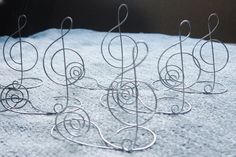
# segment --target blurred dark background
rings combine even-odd
[[[220,18],[220,25],[218,30],[216,31],[215,36],[219,39],[226,42],[236,42],[236,0],[0,0],[0,35],[9,35],[17,29],[17,19],[20,14],[26,14],[28,18],[28,22],[27,26],[24,30],[23,35],[27,36],[49,28],[58,28],[60,25],[60,21],[66,16],[71,16],[74,20],[74,28],[84,28],[102,31],[107,31],[115,25],[117,24],[117,8],[122,3],[128,4],[129,8],[129,17],[127,22],[123,25],[122,30],[125,32],[148,32],[161,33],[173,35],[178,33],[178,26],[181,20],[186,19],[190,20],[192,24],[192,37],[201,37],[208,33],[207,24],[207,19],[210,13],[217,12]]]

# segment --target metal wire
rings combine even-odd
[[[189,55],[187,56],[192,56],[195,61],[195,57],[193,57],[191,53],[185,52],[183,50],[183,42],[184,42],[188,39],[191,34],[191,25],[189,21],[185,20],[180,23],[179,30],[179,42],[176,43],[171,46],[164,51],[159,58],[157,67],[159,76],[159,81],[166,87],[171,90],[177,91],[181,91],[182,92],[182,96],[181,101],[183,102],[179,105],[177,105],[176,101],[179,101],[179,98],[172,97],[168,97],[160,98],[161,99],[165,99],[173,104],[170,109],[169,111],[161,111],[157,113],[168,114],[184,114],[190,111],[191,109],[191,105],[185,101],[185,90],[189,88],[194,85],[191,84],[187,86],[185,81],[184,56]],[[182,30],[184,25],[186,25],[188,29],[188,33],[182,40],[182,34],[183,36]],[[179,46],[179,52],[175,53],[171,52],[171,53],[168,52],[178,46]],[[172,61],[176,59],[180,59],[180,64]],[[201,77],[200,76],[200,73],[199,71],[197,78]],[[164,66],[160,63],[165,63]],[[196,60],[196,64],[198,63]]]
[[[107,107],[113,117],[122,124],[126,126],[118,131],[118,133],[123,132],[134,129],[133,133],[134,137],[128,137],[124,138],[120,145],[109,142],[113,147],[128,151],[142,150],[150,147],[154,144],[156,139],[156,135],[150,130],[142,126],[151,120],[155,114],[157,107],[157,99],[153,89],[150,85],[144,82],[138,81],[136,72],[136,68],[145,60],[148,54],[148,45],[144,42],[137,42],[131,37],[127,35],[123,35],[121,32],[121,25],[124,24],[128,17],[128,7],[125,3],[119,6],[118,13],[118,24],[109,31],[108,32],[103,39],[101,45],[101,50],[103,58],[107,64],[114,68],[121,69],[121,73],[114,79],[107,90],[107,94],[102,96],[100,100],[103,106]],[[144,115],[143,108],[147,109],[146,103],[143,103],[142,98],[140,94],[140,86],[145,86],[149,90],[150,90],[154,99],[152,110],[148,110]],[[152,139],[142,146],[141,147],[138,141],[141,137],[139,135],[140,129],[145,130],[145,135],[149,133],[153,135],[151,139]],[[120,42],[120,58],[114,53],[112,53],[112,43],[116,40]],[[133,47],[132,51],[125,53],[124,46],[124,39],[131,41],[129,42],[132,43]],[[145,53],[141,59],[139,59],[141,55],[139,55],[139,45],[142,44],[146,47]],[[129,52],[133,58],[130,61],[125,63],[125,57]],[[116,29],[120,30],[119,31],[119,35],[115,35],[110,33]],[[122,20],[120,16],[122,9],[126,13],[124,18]],[[134,76],[130,78],[124,75],[131,73]],[[124,114],[124,117],[119,117]],[[112,37],[107,37],[111,35]],[[105,42],[107,44],[105,47]]]
[[[27,19],[26,15],[20,15],[18,19],[18,30],[8,37],[5,42],[3,46],[3,57],[5,62],[8,66],[10,68],[15,71],[20,73],[20,78],[18,81],[28,89],[36,88],[42,85],[42,80],[38,78],[31,78],[33,77],[28,78],[24,77],[24,74],[27,72],[31,71],[36,65],[38,61],[38,52],[36,47],[31,43],[22,39],[21,31],[22,33],[22,31],[25,27],[27,23]],[[25,65],[23,60],[24,56],[23,49],[23,45],[27,45],[27,47],[31,47],[32,49],[31,53],[36,55],[31,55],[35,57],[33,58],[32,59],[32,65],[29,66],[29,63],[27,63],[27,68],[26,65]],[[20,59],[18,61],[16,58],[13,53],[13,49],[18,46],[19,44],[19,55]],[[18,41],[13,43],[13,45],[10,41],[10,39],[16,35],[18,34]],[[27,84],[24,83],[25,80],[30,80],[34,82],[35,82],[35,84],[31,86]]]
[[[224,43],[217,39],[213,39],[212,36],[218,27],[220,22],[218,15],[215,13],[213,13],[209,15],[208,20],[208,29],[209,33],[199,40],[195,45],[192,51],[192,56],[196,58],[197,58],[200,63],[201,64],[196,63],[196,60],[194,60],[195,64],[201,71],[209,74],[213,74],[213,76],[212,81],[198,81],[197,84],[204,84],[203,89],[204,90],[195,92],[193,93],[208,94],[222,94],[226,92],[227,92],[227,90],[224,86],[223,84],[216,82],[216,73],[224,69],[226,66],[229,60],[229,53],[228,49]],[[214,43],[218,43],[222,45],[224,47],[225,51],[225,61],[222,65],[218,66],[216,60],[216,54],[215,50]],[[210,43],[211,49],[211,61],[207,60],[204,56],[203,52],[203,48]],[[198,46],[200,47],[198,56],[196,50]],[[215,17],[216,23],[213,27],[212,24]],[[223,57],[219,59],[223,61]]]
[[[77,99],[69,97],[69,86],[73,85],[78,81],[84,78],[85,73],[85,69],[84,62],[82,58],[79,53],[72,49],[65,46],[65,41],[64,37],[69,33],[73,26],[73,21],[71,17],[67,17],[62,20],[61,25],[61,36],[57,39],[51,44],[49,46],[46,50],[44,54],[43,61],[43,68],[46,75],[52,82],[60,86],[65,87],[65,92],[66,92],[65,96],[56,97],[57,102],[54,106],[54,112],[57,114],[55,120],[55,124],[51,131],[51,136],[57,139],[63,138],[66,140],[79,144],[89,146],[110,149],[106,146],[97,146],[86,142],[75,141],[76,138],[85,136],[89,132],[92,127],[96,129],[101,137],[102,142],[103,138],[99,127],[90,121],[90,117],[86,111],[80,107],[82,103]],[[61,58],[62,56],[62,67],[63,71],[62,73],[55,68],[56,64],[56,56],[59,56],[60,53],[62,53]],[[54,51],[53,45],[61,40],[62,48],[58,50]],[[71,62],[72,61],[66,58],[69,54],[77,56],[76,63],[75,61]],[[68,30],[64,31],[66,23],[70,25]],[[61,103],[60,99],[61,100],[66,100],[65,104]],[[70,104],[70,100],[74,99],[73,100],[74,104]],[[59,61],[57,65],[61,65]]]
[[[71,17],[67,17],[62,20],[61,25],[61,36],[52,43],[49,45],[44,54],[43,59],[43,68],[46,75],[52,82],[60,86],[64,86],[66,90],[66,96],[65,94],[66,103],[64,107],[65,108],[65,110],[68,105],[70,97],[69,96],[69,86],[74,85],[75,83],[83,78],[85,74],[85,69],[84,62],[82,58],[78,52],[72,49],[65,46],[65,41],[64,37],[69,33],[73,26],[73,21]],[[55,51],[52,47],[58,42],[60,42],[61,39],[61,48]],[[62,71],[58,70],[58,68],[56,68],[56,65],[61,65],[61,60],[57,60],[58,57],[62,57]],[[71,61],[66,57],[70,55],[68,54],[76,56],[75,61]],[[69,28],[65,31],[64,30],[66,24],[69,24]]]
[[[116,66],[112,61],[108,61],[103,50],[103,44],[109,32],[102,41],[102,54],[106,62],[113,67],[121,69],[121,71],[108,88],[103,88],[107,91],[105,103],[111,114],[115,119],[125,126],[115,132],[112,138],[105,138],[102,133],[100,128],[95,123],[91,121],[89,116],[85,110],[78,106],[64,105],[59,103],[54,106],[54,110],[57,114],[54,127],[52,128],[51,135],[56,138],[61,138],[82,145],[106,149],[114,149],[128,152],[142,150],[149,148],[155,143],[156,139],[155,133],[149,129],[143,126],[145,124],[151,120],[155,114],[157,106],[157,98],[151,86],[144,82],[138,81],[136,73],[136,67],[142,63],[146,58],[148,51],[147,43],[137,42],[132,38],[128,36],[119,34],[118,36],[113,37],[108,46],[108,53],[114,60],[119,62],[120,66]],[[139,88],[142,84],[152,92],[154,101],[152,111],[148,110],[150,112],[143,114],[140,106],[147,108],[143,103],[139,94]],[[133,42],[131,54],[132,58],[130,63],[127,65],[124,64],[124,60],[123,39],[125,37]],[[120,39],[121,45],[121,58],[118,58],[113,55],[110,50],[111,44],[116,38]],[[118,26],[114,27],[110,32],[121,25],[125,20],[120,21],[120,13],[121,9],[126,9],[127,13],[125,19],[128,17],[128,9],[127,5],[123,4],[118,8]],[[144,57],[138,61],[138,52],[139,54],[138,45],[143,43],[146,47],[146,53]],[[98,135],[99,139],[97,142],[88,142],[89,134],[94,131]],[[69,83],[59,83],[52,79],[53,82],[60,85],[66,86],[67,90],[67,97],[68,95],[68,89]],[[65,82],[67,82],[67,71],[65,59],[64,58]],[[133,73],[133,78],[128,78],[124,76],[128,73]],[[132,121],[126,120],[119,116],[118,112],[124,116]],[[50,78],[49,74],[46,71],[46,66],[43,66],[48,77]],[[116,137],[118,137],[122,135],[121,139],[117,141]],[[64,37],[65,33],[61,35],[62,36],[58,40]],[[112,110],[114,105],[116,110]],[[129,136],[131,132],[132,136]],[[144,142],[139,142],[143,140]]]
[[[54,113],[44,111],[38,108],[31,103],[29,96],[30,95],[28,90],[34,88],[41,86],[43,81],[42,80],[38,78],[29,77],[27,78],[23,75],[33,69],[36,65],[38,61],[38,52],[35,46],[31,43],[27,41],[22,40],[21,32],[25,27],[27,23],[27,19],[26,15],[21,15],[18,19],[18,30],[7,38],[3,46],[3,57],[5,62],[8,66],[10,68],[15,71],[20,73],[21,75],[20,79],[14,81],[10,84],[6,86],[1,85],[2,90],[0,96],[1,105],[0,112],[10,111],[13,112],[22,114],[35,115],[49,115]],[[30,52],[35,54],[35,56],[34,61],[32,65],[28,67],[26,67],[24,62],[23,61],[24,54],[23,51],[23,45],[27,45],[28,47],[32,47],[34,51]],[[13,50],[18,44],[19,46],[19,54],[20,60],[17,60],[13,54]],[[17,33],[19,36],[18,41],[14,43],[9,43],[13,36],[15,36]],[[28,80],[30,80],[35,82],[38,83],[31,86],[24,82]],[[35,111],[27,111],[23,110],[28,106]],[[10,44],[10,47],[7,52],[7,49]]]
[[[219,18],[217,14],[216,13],[212,13],[208,18],[208,29],[209,33],[200,39],[194,46],[191,54],[189,53],[182,53],[185,55],[191,56],[193,61],[195,65],[198,69],[195,71],[197,75],[195,78],[191,78],[194,80],[192,84],[186,85],[185,83],[185,87],[184,90],[180,87],[181,81],[179,83],[176,79],[179,76],[177,71],[182,69],[180,69],[175,65],[168,65],[168,66],[173,68],[176,70],[166,70],[171,72],[172,73],[177,73],[178,76],[175,76],[176,78],[170,76],[173,74],[168,74],[164,81],[161,79],[154,82],[153,81],[153,85],[154,87],[156,83],[160,82],[166,87],[169,89],[177,91],[182,92],[193,94],[222,94],[226,92],[227,92],[227,90],[224,86],[223,84],[216,82],[216,73],[224,69],[226,66],[229,60],[229,52],[225,44],[217,39],[212,39],[212,35],[216,30],[219,24]],[[225,62],[221,65],[217,65],[215,53],[215,48],[214,44],[216,43],[221,44],[225,50],[226,55],[221,59],[225,58]],[[206,44],[210,44],[211,52],[211,58],[209,62],[209,58],[206,58],[206,54],[204,50],[204,54],[203,51],[204,47],[208,45]],[[213,75],[212,81],[206,80],[202,80],[201,76],[205,73],[210,75],[211,76]],[[160,58],[158,62],[158,67],[160,67],[160,61],[165,53],[168,49],[160,56]],[[174,55],[178,55],[179,54],[174,54],[168,58],[167,65],[168,63],[173,57],[174,59]],[[159,74],[160,74],[166,69],[158,69]],[[216,21],[216,23],[213,27],[212,24],[215,17]],[[170,49],[176,46],[176,44],[172,46],[171,45]],[[161,75],[160,78],[164,78]],[[197,52],[198,49],[198,54]]]
[[[125,4],[121,4],[118,9],[118,24],[108,31],[104,37],[101,44],[101,53],[104,60],[107,64],[114,68],[122,70],[121,71],[121,82],[124,78],[123,74],[125,70],[133,66],[133,61],[129,59],[129,61],[125,63],[124,60],[124,49],[123,40],[127,40],[131,43],[129,44],[132,45],[138,49],[138,45],[139,45],[143,44],[146,48],[147,51],[145,53],[143,58],[137,63],[137,61],[139,57],[138,50],[135,54],[135,61],[137,66],[141,64],[146,58],[148,55],[148,50],[149,52],[148,46],[145,42],[137,41],[136,41],[131,37],[127,35],[122,34],[121,30],[121,26],[124,24],[128,17],[128,6]],[[120,57],[117,57],[116,51],[112,52],[112,47],[116,40],[120,42]],[[103,101],[102,99],[107,95],[103,95],[100,99],[101,105],[106,106]],[[124,10],[125,14],[125,15],[122,20],[120,16],[122,10]],[[105,87],[102,85],[98,85],[101,87],[105,90],[110,90],[109,87]],[[112,34],[112,32],[117,29],[118,29],[119,33],[117,34]],[[133,53],[127,52],[131,55]]]

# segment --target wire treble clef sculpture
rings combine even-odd
[[[191,25],[189,21],[185,20],[180,23],[179,30],[179,41],[168,48],[163,52],[158,60],[158,67],[159,80],[154,82],[155,83],[160,82],[168,89],[174,91],[180,92],[182,93],[182,97],[181,99],[174,97],[163,97],[157,100],[166,100],[172,102],[171,104],[174,104],[169,108],[172,110],[167,109],[167,111],[159,111],[156,113],[171,114],[184,114],[190,111],[191,110],[191,106],[187,101],[186,103],[185,96],[186,90],[192,87],[195,83],[195,81],[191,82],[186,81],[186,74],[185,70],[186,67],[191,68],[190,66],[186,66],[185,63],[184,58],[186,57],[193,58],[199,66],[200,66],[198,62],[194,56],[190,53],[183,51],[183,42],[185,42],[189,37],[191,33]],[[182,39],[182,27],[187,24],[188,29],[188,33],[184,39]],[[174,47],[179,46],[179,52],[174,52],[170,50],[176,48]],[[196,81],[200,76],[200,70],[197,70]]]
[[[40,109],[32,104],[29,97],[30,95],[28,90],[34,88],[41,86],[42,80],[38,78],[28,77],[24,77],[24,74],[29,71],[33,69],[36,65],[38,61],[38,52],[35,46],[31,43],[22,39],[21,32],[25,27],[27,23],[27,19],[26,15],[21,15],[18,19],[18,30],[6,39],[6,40],[3,46],[3,57],[5,62],[11,69],[20,73],[21,75],[20,79],[16,80],[15,80],[10,84],[6,86],[2,86],[3,88],[0,94],[1,104],[0,112],[10,111],[13,112],[22,114],[35,115],[48,115],[52,114],[51,112],[47,112]],[[24,60],[25,57],[23,51],[24,48],[32,48],[31,54],[32,53],[36,54],[34,59],[33,57],[33,62],[30,66],[30,63],[26,64]],[[12,44],[9,40],[16,35],[17,33],[18,35],[18,41]],[[24,82],[28,81],[29,80],[37,82],[38,82],[38,85],[30,85]],[[19,52],[19,56],[18,56],[14,53]],[[35,111],[30,111],[33,109]]]
[[[197,58],[198,61],[196,64],[196,59],[194,61],[196,65],[202,72],[213,75],[213,80],[211,81],[203,80],[205,81],[198,80],[195,85],[199,85],[200,89],[196,87],[197,88],[193,88],[192,93],[205,94],[221,94],[227,92],[227,90],[224,86],[223,84],[217,82],[216,79],[216,74],[225,68],[229,60],[229,53],[228,49],[224,43],[217,39],[213,39],[212,36],[218,27],[220,23],[219,16],[215,13],[213,13],[209,15],[208,20],[208,34],[201,38],[195,45],[192,51],[192,57]],[[225,51],[226,55],[220,58],[221,62],[217,62],[216,52],[219,48],[221,53]],[[210,48],[207,50],[210,50],[210,56],[206,56],[208,51],[204,51],[204,47],[207,47],[207,44],[210,44]],[[213,27],[212,24],[215,17],[216,21],[216,23]],[[223,62],[223,64],[222,65],[218,65],[218,64]],[[196,54],[198,50],[199,54]],[[200,63],[201,66],[199,66],[199,62]],[[201,84],[204,86],[200,86]],[[214,43],[219,43],[217,44]]]
[[[63,96],[60,98],[64,97],[66,100],[65,106],[61,104],[64,111],[64,107],[66,109],[69,104],[69,86],[73,85],[84,77],[85,73],[84,61],[83,60],[79,53],[72,49],[65,46],[65,36],[69,33],[72,28],[73,24],[73,21],[71,17],[65,17],[61,23],[61,36],[52,43],[49,45],[44,54],[43,59],[43,68],[46,75],[52,82],[60,86],[62,86],[66,88],[66,96]],[[58,41],[59,43],[60,39],[61,41],[62,48],[58,50],[59,49],[55,46]],[[69,25],[69,29],[67,29],[64,33],[64,28],[66,24],[67,21]],[[60,62],[61,64],[62,62],[63,69],[57,66],[61,66]],[[77,100],[78,104],[80,104],[79,100]]]
[[[62,138],[75,143],[82,145],[107,149],[113,149],[105,145],[101,146],[95,144],[97,143],[90,143],[86,140],[84,141],[80,138],[86,138],[91,131],[95,129],[102,140],[100,142],[104,142],[101,132],[99,127],[91,121],[89,115],[81,106],[81,102],[77,99],[69,96],[69,86],[72,86],[80,80],[84,78],[85,72],[84,62],[82,58],[79,53],[72,49],[65,46],[65,37],[71,30],[73,25],[73,21],[71,17],[67,17],[62,20],[61,25],[61,36],[52,43],[46,50],[44,54],[43,61],[43,65],[44,71],[48,78],[54,83],[58,85],[66,88],[66,96],[59,96],[55,97],[58,102],[54,106],[54,111],[56,114],[55,122],[51,132],[52,137],[58,139]],[[62,48],[58,50],[58,47],[52,48],[60,39],[61,41]],[[67,22],[69,24],[69,28],[64,33],[64,29]],[[61,66],[61,61],[63,68],[58,69],[57,65]],[[64,104],[60,102],[64,100]]]
[[[106,141],[115,148],[120,149],[126,151],[133,151],[142,150],[146,149],[150,147],[154,144],[156,140],[156,136],[154,132],[147,128],[142,126],[152,119],[156,112],[157,106],[157,99],[153,89],[150,85],[145,82],[138,81],[136,71],[136,67],[141,64],[144,60],[136,64],[135,61],[135,53],[138,53],[138,45],[136,44],[133,50],[133,65],[129,68],[124,71],[116,77],[110,85],[106,99],[107,106],[112,116],[118,121],[125,126],[117,131],[113,136],[114,137],[119,136],[119,134],[124,134],[127,132],[127,136],[120,137],[121,142],[113,141],[112,142]],[[141,92],[146,92],[141,90],[143,89],[150,90],[153,98],[153,102],[149,101],[148,105],[144,103]],[[124,78],[125,75],[131,72],[133,73],[133,79]],[[152,140],[146,141],[142,139],[147,137]],[[145,134],[147,136],[141,136],[141,133]]]
[[[134,39],[127,35],[123,35],[121,32],[121,26],[126,20],[128,16],[128,6],[125,4],[121,4],[118,9],[118,25],[112,28],[105,36],[102,41],[101,48],[102,55],[104,59],[110,66],[114,68],[121,69],[121,73],[114,79],[107,90],[107,94],[102,97],[101,100],[103,106],[107,107],[113,117],[122,124],[126,126],[118,130],[113,136],[113,138],[131,131],[133,136],[120,137],[120,141],[106,141],[116,149],[120,149],[126,151],[133,151],[142,150],[146,149],[150,147],[155,143],[156,139],[156,135],[152,131],[147,128],[143,127],[143,125],[150,121],[156,113],[157,105],[157,99],[153,89],[150,85],[142,81],[138,81],[137,76],[136,69],[146,58],[148,54],[148,45],[144,42],[136,42]],[[142,92],[145,92],[141,89],[149,90],[153,99],[148,103],[143,102]],[[120,54],[118,58],[118,54],[112,53],[112,46],[115,41],[120,47]],[[132,50],[125,52],[124,47],[124,40],[129,41],[129,45],[132,45]],[[141,132],[150,137],[151,141],[145,141],[139,142],[143,139],[139,136]],[[139,45],[145,45],[145,53],[141,59],[139,51]],[[118,35],[115,35],[109,39],[108,37],[112,31],[118,28],[119,32]],[[121,21],[120,17],[121,11],[123,8],[126,12],[125,16]],[[106,50],[104,44],[108,43]],[[124,55],[126,55],[132,58],[130,59]],[[130,62],[124,62],[128,60]],[[130,72],[132,75],[130,76]]]
[[[124,79],[123,72],[127,69],[133,66],[133,62],[130,58],[133,56],[129,53],[125,53],[125,51],[132,51],[134,45],[144,45],[144,46],[147,51],[145,55],[143,56],[143,60],[145,60],[148,54],[148,47],[146,43],[141,41],[135,41],[132,37],[128,36],[130,35],[122,34],[121,27],[124,24],[128,17],[128,6],[125,4],[121,4],[118,9],[118,24],[110,30],[107,33],[104,37],[101,44],[101,53],[104,60],[107,64],[116,69],[120,69],[121,71],[121,75],[120,79],[121,81]],[[105,106],[104,103],[106,96],[106,94],[100,98],[101,105]],[[140,58],[139,54],[135,52],[134,57],[136,61]],[[129,42],[126,45],[129,50],[125,50],[124,44],[124,40],[125,41]],[[122,10],[124,10],[125,15],[121,20],[121,14]],[[118,35],[116,34],[112,34],[112,32],[117,29],[118,29]],[[109,88],[105,87],[102,88],[109,91]],[[118,42],[119,46],[117,48],[116,46]],[[113,44],[116,49],[112,48]],[[119,51],[114,51],[117,50]]]
[[[38,52],[36,47],[31,43],[22,39],[21,31],[22,33],[22,31],[25,27],[27,23],[27,19],[26,15],[20,15],[18,19],[18,30],[6,39],[6,40],[3,47],[3,57],[6,64],[13,70],[20,73],[21,76],[19,80],[17,80],[20,84],[24,85],[27,89],[30,89],[35,88],[41,86],[42,82],[43,82],[41,79],[32,77],[28,78],[24,77],[24,74],[27,72],[31,71],[36,65],[38,61]],[[34,54],[34,56],[35,57],[31,58],[32,64],[28,63],[26,64],[24,60],[24,54],[23,49],[26,48],[32,48],[31,55]],[[11,38],[17,35],[18,33],[18,41],[12,44],[13,43],[9,43]],[[36,85],[30,85],[23,82],[28,80],[31,80],[39,84]],[[19,56],[16,56],[15,52],[19,52]]]

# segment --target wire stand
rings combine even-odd
[[[43,111],[32,104],[29,97],[29,90],[41,86],[43,81],[38,78],[28,77],[24,77],[24,73],[31,71],[36,65],[38,61],[38,52],[35,46],[31,43],[23,40],[21,36],[21,32],[25,27],[27,23],[27,19],[26,15],[21,15],[18,19],[18,30],[6,39],[3,48],[3,56],[4,60],[8,67],[15,71],[20,73],[21,75],[20,79],[14,81],[10,84],[6,86],[1,85],[2,90],[0,96],[1,104],[0,108],[0,112],[10,111],[16,113],[32,115],[49,115],[54,113]],[[24,56],[23,49],[31,49],[30,53],[34,53],[34,58],[31,58],[32,64],[27,64]],[[9,40],[18,33],[19,36],[18,41],[13,43]],[[15,53],[20,51],[20,55],[18,57]],[[32,82],[31,85],[28,81]],[[30,111],[33,109],[35,111]]]
[[[219,18],[217,14],[216,13],[212,13],[208,18],[208,29],[209,33],[200,39],[193,47],[191,56],[194,63],[195,64],[191,66],[193,67],[197,67],[199,69],[193,69],[193,70],[198,76],[194,77],[194,80],[192,80],[192,84],[185,87],[187,88],[183,91],[186,93],[193,94],[222,94],[228,91],[227,90],[226,88],[223,84],[216,81],[216,77],[218,72],[219,72],[225,68],[229,60],[229,53],[228,49],[225,44],[217,39],[213,39],[212,36],[218,27],[220,22],[219,23]],[[158,80],[154,82],[153,83],[154,88],[162,80]],[[174,88],[173,90],[180,91],[178,92],[183,92],[182,88]],[[225,53],[224,57],[223,55],[218,56],[218,54],[222,53],[223,52]],[[167,81],[171,82],[173,78],[171,78]],[[213,25],[214,21],[215,18],[215,25]],[[210,80],[208,79],[211,78]],[[172,88],[167,88],[170,89]]]
[[[195,58],[191,53],[183,51],[183,44],[189,37],[191,33],[191,26],[189,20],[185,20],[180,23],[179,30],[179,41],[168,48],[162,53],[158,61],[158,68],[159,80],[154,82],[155,83],[159,83],[159,82],[171,91],[176,91],[179,93],[180,91],[182,95],[180,99],[176,96],[164,96],[158,100],[159,103],[164,101],[165,109],[161,111],[156,112],[158,113],[163,114],[183,114],[188,113],[191,109],[191,104],[188,103],[185,99],[186,90],[192,86],[192,83],[187,81],[186,73],[187,69],[189,71],[190,66],[186,66],[185,61],[185,59],[190,58],[195,60]],[[186,25],[188,29],[188,33],[184,39],[182,37],[183,33],[182,35],[183,27],[185,25]],[[200,76],[200,69],[195,72],[197,80]],[[179,52],[175,52],[175,47],[179,47]],[[196,61],[196,65],[198,63],[197,59]],[[173,93],[170,94],[173,95]],[[191,68],[190,71],[192,70]]]

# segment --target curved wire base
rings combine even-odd
[[[144,150],[152,146],[156,141],[156,136],[154,132],[144,127],[139,126],[139,131],[140,137],[138,142],[136,142],[140,144],[134,144],[130,138],[130,132],[133,132],[136,127],[132,126],[125,127],[111,134],[109,134],[109,138],[105,138],[101,130],[95,123],[91,121],[87,113],[82,109],[76,106],[67,106],[63,112],[58,113],[55,119],[55,124],[51,130],[51,136],[56,139],[65,140],[81,145],[105,149],[111,149],[125,151],[130,152],[135,151],[139,151]],[[143,135],[147,135],[150,137],[145,136]]]
[[[223,94],[229,91],[228,90],[223,84],[217,82],[209,81],[198,81],[194,83],[194,85],[189,88],[185,88],[184,93],[193,94]],[[155,90],[159,91],[160,88],[157,87],[160,87],[161,84],[163,89],[163,86],[160,80],[157,80],[151,83],[152,86]],[[206,89],[207,85],[209,85],[213,84],[214,82],[214,88],[213,90],[209,89]],[[176,88],[174,89],[170,89],[178,92],[183,92],[183,90],[181,89]],[[168,88],[166,88],[166,90],[171,90]]]
[[[178,98],[172,97],[163,97],[158,99],[160,109],[156,111],[156,114],[161,114],[172,115],[185,114],[191,111],[192,107],[192,105],[186,101],[185,100],[183,104],[183,100]]]

